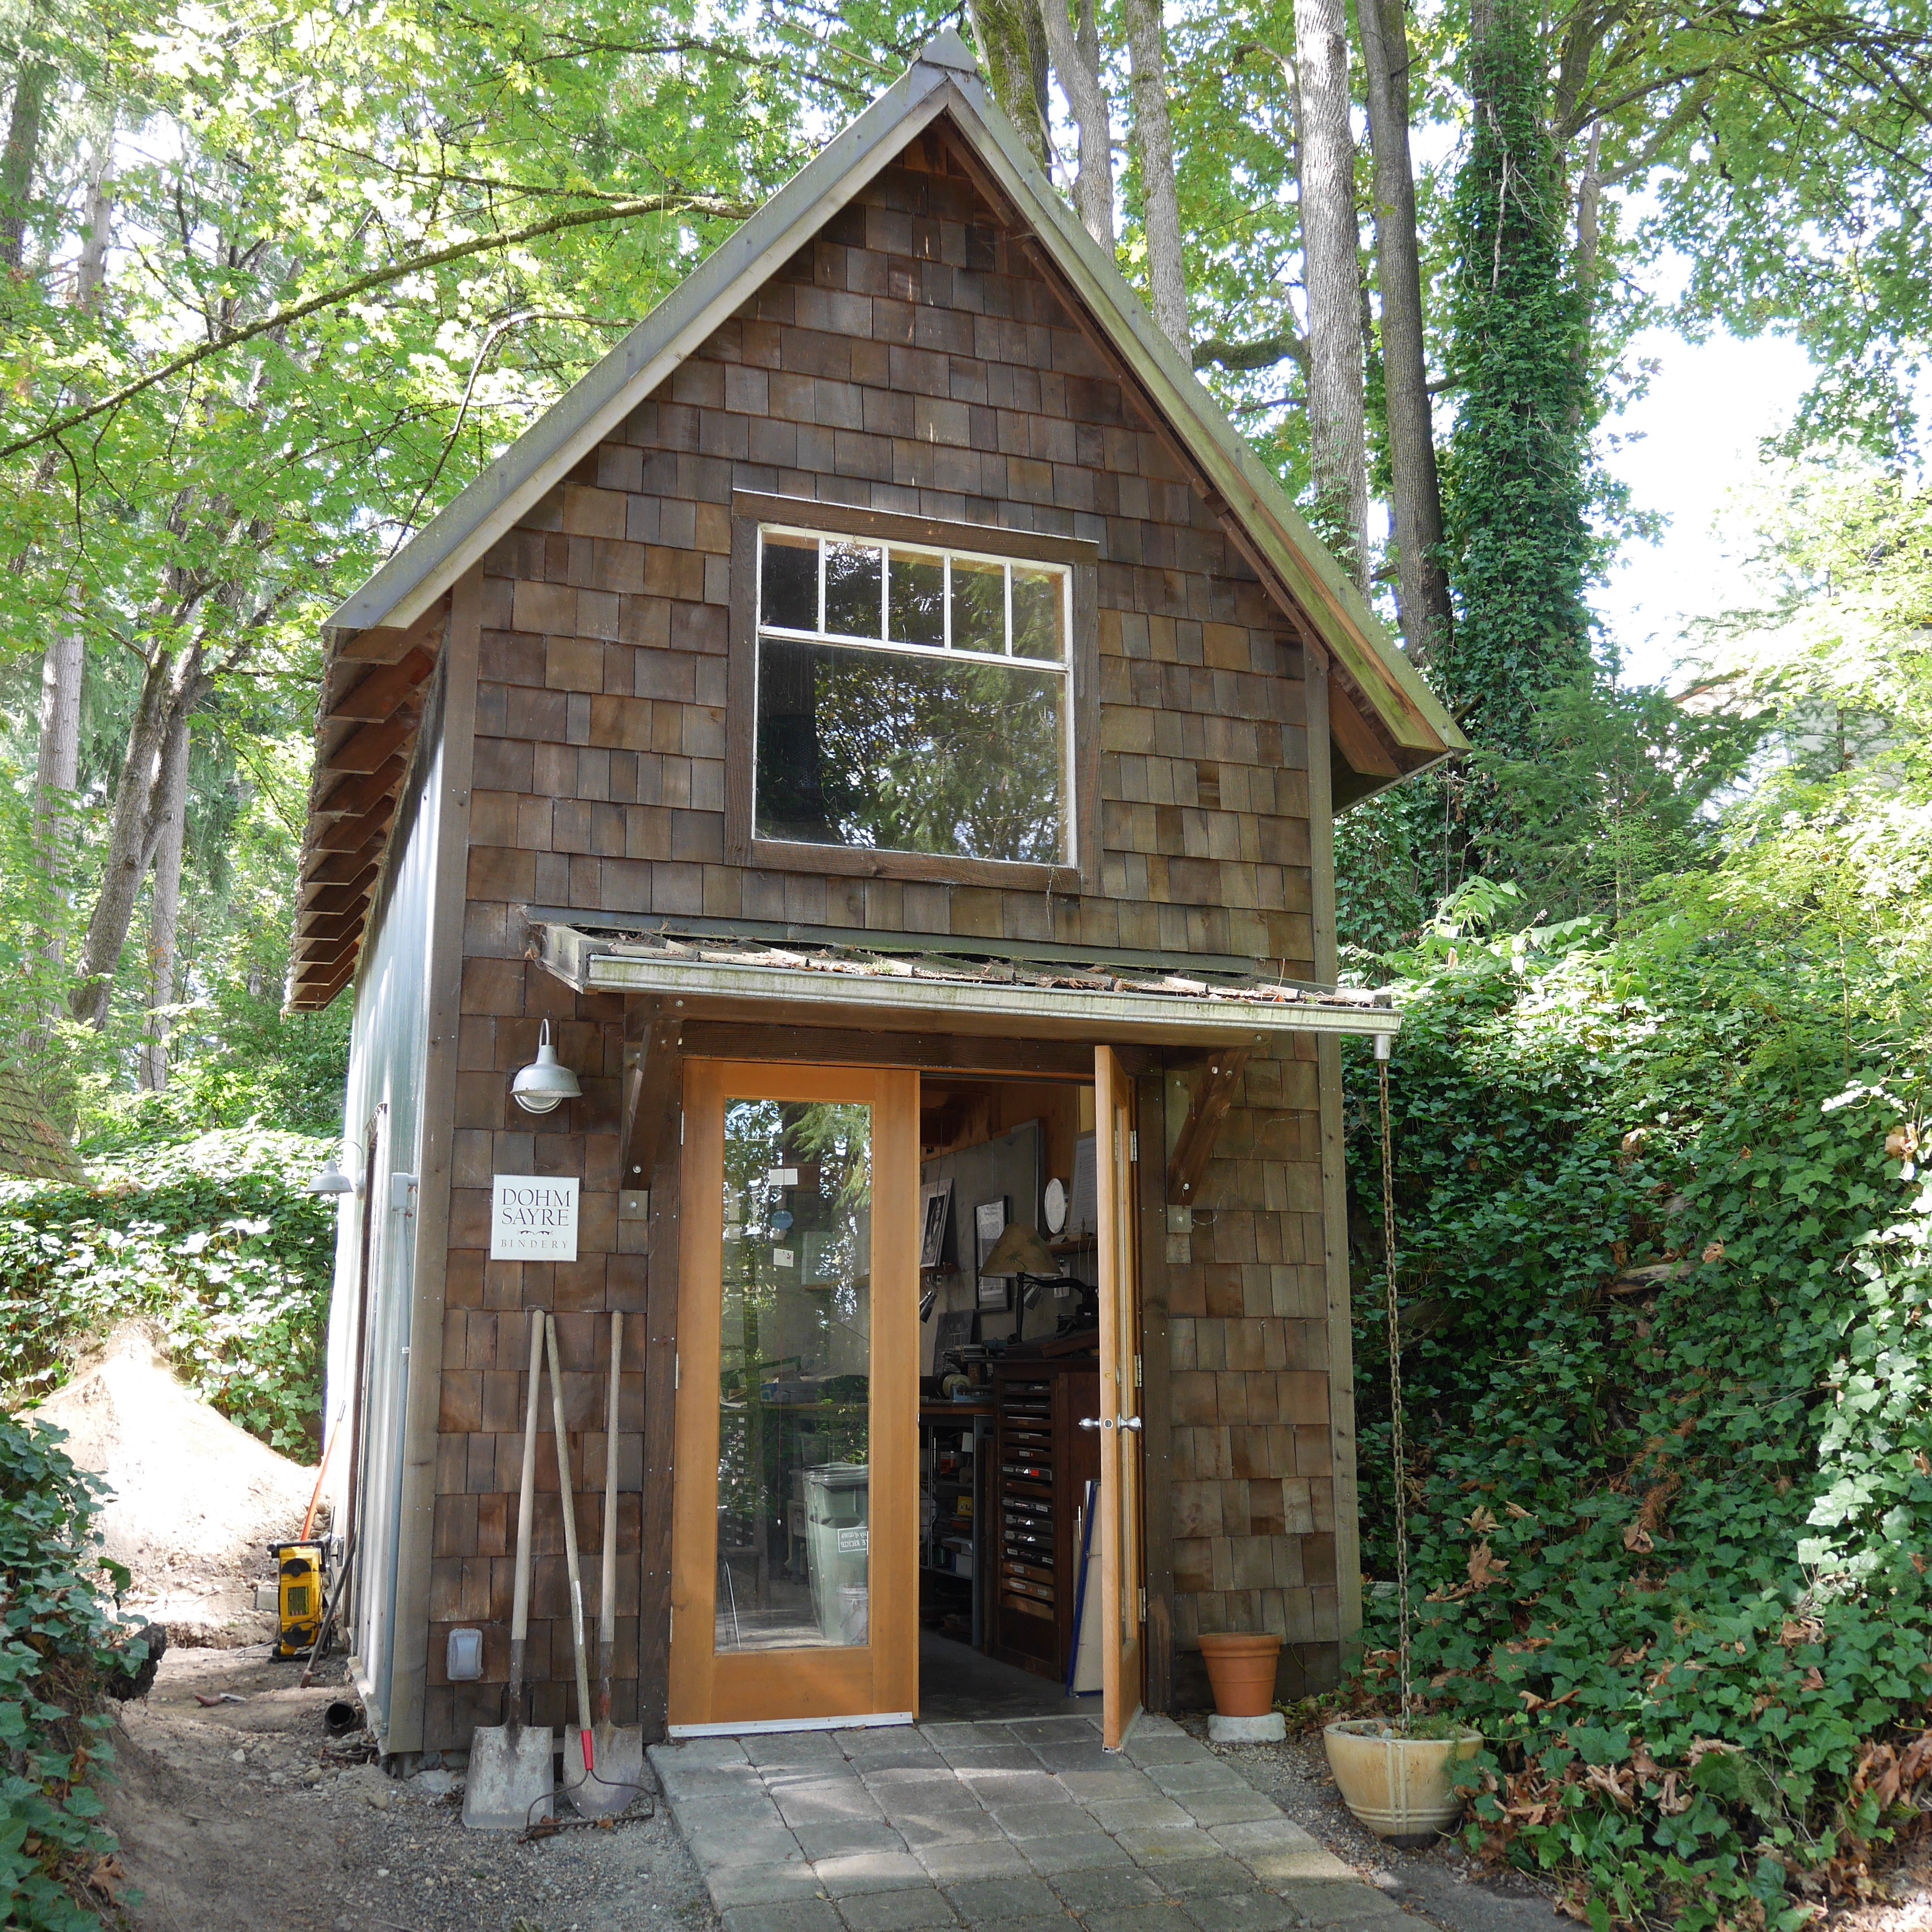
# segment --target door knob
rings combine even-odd
[[[1136,1416],[1124,1416],[1118,1418],[1118,1426],[1122,1431],[1130,1431],[1138,1433],[1142,1432],[1143,1427],[1142,1418]]]
[[[1078,1426],[1084,1430],[1097,1430],[1112,1428],[1114,1425],[1113,1418],[1081,1418]]]

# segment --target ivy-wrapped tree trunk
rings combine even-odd
[[[1460,383],[1460,405],[1446,466],[1451,578],[1459,608],[1454,633],[1433,666],[1442,688],[1478,748],[1521,758],[1532,752],[1532,720],[1544,694],[1587,673],[1592,663],[1590,616],[1585,598],[1594,553],[1586,520],[1594,389],[1586,337],[1587,319],[1566,234],[1566,194],[1545,114],[1546,85],[1532,10],[1522,0],[1472,0],[1469,63],[1472,112],[1468,153],[1457,176],[1452,209],[1451,366]]]

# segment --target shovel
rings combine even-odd
[[[616,1589],[616,1537],[615,1517],[618,1479],[618,1426],[622,1315],[613,1312],[606,1423],[607,1456],[598,1638],[599,1670],[592,1733],[594,1772],[573,1766],[566,1736],[565,1785],[567,1793],[580,1814],[590,1817],[610,1816],[625,1810],[638,1796],[644,1776],[644,1744],[640,1726],[615,1726],[611,1714]]]
[[[526,1727],[523,1722],[524,1665],[530,1589],[538,1392],[542,1368],[544,1316],[537,1312],[532,1317],[532,1346],[519,1500],[508,1684],[505,1695],[506,1720],[502,1726],[476,1729],[472,1738],[464,1794],[464,1822],[470,1829],[525,1831],[536,1820],[550,1817],[554,1786],[551,1733],[548,1727]]]
[[[565,1776],[566,1791],[574,1782],[592,1784],[596,1777],[594,1730],[586,1723],[590,1712],[582,1596],[572,1485],[554,1317],[546,1316],[554,1425],[562,1507],[577,1696],[578,1727],[565,1729]],[[572,1763],[573,1739],[580,1756],[580,1772]]]

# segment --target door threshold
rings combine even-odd
[[[716,1736],[756,1736],[910,1725],[915,1722],[915,1714],[908,1712],[812,1718],[667,1726],[668,1736],[673,1740]]]

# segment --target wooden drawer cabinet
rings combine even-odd
[[[1078,1425],[1099,1412],[1098,1359],[1092,1354],[1070,1357],[1006,1358],[994,1366],[995,1431],[992,1487],[997,1518],[992,1654],[1048,1679],[1064,1680],[1072,1654],[1082,1527],[1088,1484],[1099,1478],[1100,1454],[1097,1434]]]

